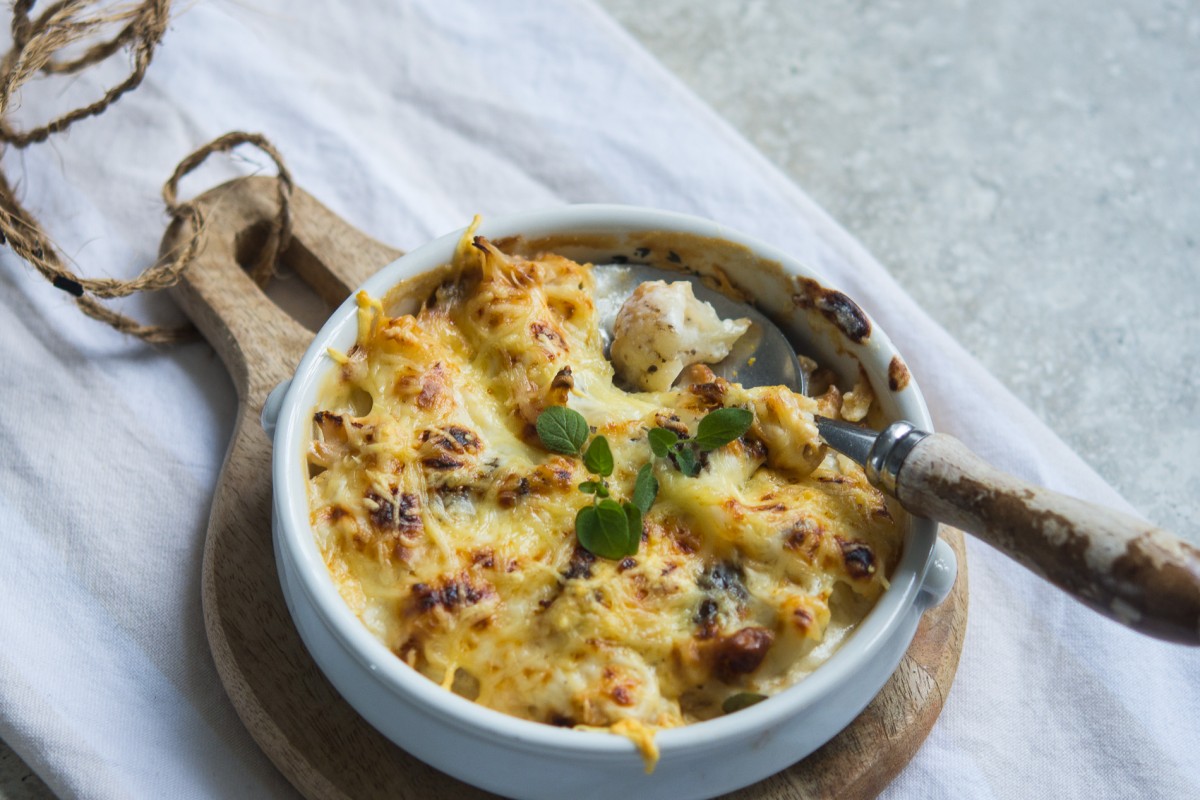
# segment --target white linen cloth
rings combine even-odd
[[[860,302],[904,351],[940,429],[954,434],[999,466],[1056,489],[1120,507],[1121,499],[913,304],[880,265],[792,184],[586,0],[493,3],[435,0],[335,3],[242,0],[181,5],[143,85],[98,119],[83,122],[46,144],[3,155],[24,197],[85,274],[129,277],[153,259],[164,225],[158,190],[182,155],[227,130],[262,131],[278,145],[300,184],[348,220],[385,242],[409,249],[470,219],[571,202],[614,202],[653,206],[706,216],[766,240],[806,261]],[[285,797],[293,792],[244,732],[217,680],[203,635],[198,578],[208,507],[230,431],[236,398],[223,368],[206,343],[153,349],[83,317],[66,297],[5,250],[0,262],[0,720],[0,734],[61,796],[94,798]],[[1138,636],[1092,614],[986,547],[969,545],[970,621],[957,680],[931,737],[885,794],[890,797],[1071,798],[1200,797],[1200,655]],[[96,96],[117,77],[119,65],[24,93],[21,120],[32,122]],[[195,192],[256,167],[217,159],[183,187]],[[170,301],[161,297],[125,303],[126,310],[166,322],[179,317]]]

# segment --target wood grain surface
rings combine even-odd
[[[312,661],[290,619],[277,576],[271,541],[270,444],[258,421],[268,391],[291,375],[313,335],[259,290],[241,266],[252,262],[278,209],[272,178],[243,178],[218,187],[198,198],[206,218],[200,254],[173,293],[228,367],[240,399],[233,437],[214,497],[202,567],[203,608],[210,649],[225,690],[251,735],[299,792],[310,798],[466,798],[486,795],[421,763],[378,734],[337,694]],[[955,676],[966,623],[968,586],[962,534],[943,527],[942,536],[954,547],[959,563],[958,581],[946,602],[926,614],[905,657],[884,688],[853,723],[821,749],[781,773],[729,796],[767,800],[875,797],[912,758],[936,720]],[[364,235],[298,188],[293,197],[294,241],[280,257],[331,306],[401,253]],[[188,231],[174,225],[163,240],[163,251],[176,247]]]
[[[897,475],[897,497],[906,509],[921,516],[944,521],[976,536],[1105,616],[1142,633],[1181,644],[1200,646],[1200,549],[1141,519],[1038,486],[992,467],[952,436],[934,433],[917,442]]]

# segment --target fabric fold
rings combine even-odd
[[[131,276],[153,260],[165,225],[158,190],[181,156],[228,130],[261,131],[282,151],[298,183],[364,232],[398,247],[413,248],[470,220],[567,202],[619,202],[682,211],[718,220],[798,256],[860,302],[894,338],[925,394],[938,428],[955,434],[999,466],[1047,486],[1124,509],[1128,505],[922,311],[867,251],[587,0],[485,4],[459,0],[329,4],[231,1],[180,5],[142,87],[50,143],[4,154],[6,167],[20,176],[22,196],[84,275]],[[224,696],[204,643],[197,576],[209,503],[230,433],[236,399],[224,370],[207,344],[152,349],[87,319],[8,251],[0,251],[0,408],[0,481],[0,735],[63,797],[286,797],[295,794],[246,733]],[[970,543],[970,621],[959,674],[933,735],[884,796],[1118,798],[1136,795],[1199,796],[1200,662],[1190,650],[1140,638],[1092,614],[986,547]],[[52,92],[31,83],[22,98],[21,119],[49,119],[57,107],[102,90],[103,80],[85,75]],[[183,183],[185,193],[271,167],[251,153],[213,162]],[[123,301],[125,311],[160,321],[179,320],[179,311],[163,296]]]

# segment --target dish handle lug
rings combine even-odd
[[[285,380],[270,391],[264,403],[260,418],[261,425],[268,438],[273,440],[277,421],[284,399],[291,384],[291,380]]]
[[[946,542],[939,538],[931,555],[917,600],[924,610],[940,604],[946,599],[954,585],[958,570],[957,559],[953,548]]]

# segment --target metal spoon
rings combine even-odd
[[[895,422],[880,432],[817,416],[818,431],[828,445],[863,465],[872,485],[897,499],[910,513],[948,524],[975,535],[1100,613],[1147,635],[1190,645],[1200,645],[1200,550],[1175,536],[1134,517],[1041,488],[991,467],[952,436],[918,430],[908,422]],[[754,326],[726,359],[711,367],[719,375],[744,386],[784,385],[801,394],[806,390],[805,377],[792,346],[777,326],[750,305],[737,302],[705,286],[697,276],[642,265],[618,264],[596,267],[602,332],[610,338],[615,314],[640,282],[658,280],[692,282],[696,298],[710,303],[722,318],[749,318]]]

